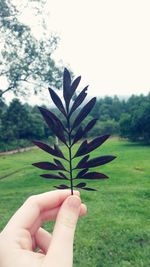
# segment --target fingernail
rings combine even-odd
[[[67,200],[68,205],[72,208],[79,208],[81,204],[81,201],[79,197],[77,196],[71,196],[69,197],[68,198],[68,202]]]

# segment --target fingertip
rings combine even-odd
[[[87,206],[86,205],[82,203],[81,205],[80,212],[80,216],[85,216],[86,215],[88,210],[87,211]]]

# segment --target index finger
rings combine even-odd
[[[61,205],[66,198],[70,195],[70,190],[56,190],[54,191],[53,191],[29,197],[25,202],[17,211],[10,220],[6,226],[5,229],[14,229],[19,228],[30,229],[40,215],[41,212],[50,210],[57,207]],[[75,195],[79,195],[79,191],[74,191]]]

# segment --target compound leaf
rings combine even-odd
[[[64,102],[61,99],[53,89],[49,88],[49,91],[51,98],[55,105],[64,116],[65,122],[63,125],[62,119],[57,116],[52,112],[40,106],[39,109],[48,126],[52,130],[53,134],[59,138],[68,148],[69,155],[68,160],[64,155],[59,147],[56,145],[52,147],[42,142],[37,141],[33,141],[33,143],[46,152],[56,157],[61,158],[67,161],[70,169],[68,170],[66,169],[61,161],[54,157],[54,163],[48,162],[41,162],[33,163],[34,166],[44,170],[55,171],[56,174],[51,173],[41,174],[41,177],[48,179],[70,180],[70,186],[62,184],[54,187],[60,189],[71,189],[71,194],[73,194],[73,188],[78,188],[89,191],[97,191],[94,188],[86,187],[86,183],[82,182],[74,186],[73,181],[76,179],[88,179],[92,180],[99,179],[105,179],[109,177],[103,173],[95,172],[89,172],[89,168],[97,167],[98,166],[103,165],[115,159],[115,157],[110,155],[106,156],[97,157],[89,160],[89,153],[97,148],[101,145],[108,139],[109,135],[105,135],[94,138],[92,141],[88,142],[86,140],[82,142],[74,156],[73,157],[72,146],[87,134],[94,126],[97,120],[98,119],[93,119],[84,127],[81,126],[82,121],[86,118],[94,106],[96,101],[96,96],[89,101],[81,108],[72,123],[71,118],[72,114],[78,109],[85,99],[87,95],[88,86],[83,89],[79,94],[74,101],[73,100],[73,96],[81,80],[81,76],[77,77],[72,83],[70,73],[65,67],[63,77],[63,94]],[[73,169],[73,159],[80,156],[83,156],[76,165]],[[79,169],[78,173],[75,177],[71,176],[72,171],[78,169]],[[67,177],[63,172],[70,173],[70,178]],[[73,102],[71,108],[70,106],[70,102]]]

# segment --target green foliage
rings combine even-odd
[[[29,141],[35,139],[44,138],[43,139],[51,135],[53,136],[52,132],[51,132],[43,121],[39,112],[37,114],[37,110],[35,107],[33,108],[27,105],[23,105],[18,99],[13,99],[9,106],[7,108],[0,116],[0,150],[4,151],[12,149],[16,149],[18,147],[22,147],[31,145],[31,141]]]
[[[15,140],[10,140],[6,142],[7,141],[2,140],[0,143],[0,152],[6,152],[14,150],[18,150],[19,152],[19,149],[29,147],[32,145],[33,145],[29,140],[25,139],[13,139]]]
[[[42,120],[40,114],[39,114],[34,113],[30,115],[30,126],[29,135],[31,139],[31,137],[34,138],[40,138],[44,136],[45,132],[44,125]]]
[[[113,138],[109,140],[99,149],[92,153],[91,157],[115,152],[117,159],[114,164],[109,164],[97,169],[108,173],[111,177],[111,179],[106,180],[101,183],[95,180],[95,184],[98,191],[88,194],[88,192],[82,192],[82,201],[88,206],[88,213],[86,217],[80,219],[77,226],[74,250],[74,267],[123,267],[127,266],[138,267],[146,267],[150,266],[149,248],[150,244],[149,213],[150,193],[150,185],[149,180],[150,166],[149,162],[150,146],[143,146],[138,143],[130,143],[126,141],[119,141]],[[57,184],[55,179],[51,184],[45,179],[39,178],[39,171],[31,165],[33,160],[38,161],[42,158],[44,161],[49,160],[49,155],[39,149],[32,149],[34,150],[9,156],[0,157],[0,194],[1,198],[0,207],[0,216],[1,214],[0,226],[1,230],[16,210],[30,195],[41,193],[49,190],[53,190],[53,185]],[[49,232],[53,228],[53,223],[48,223],[44,226]],[[65,154],[68,152],[62,147]]]
[[[0,88],[0,97],[10,90],[15,94],[29,94],[31,89],[29,90],[28,84],[32,83],[31,84],[34,91],[36,93],[43,87],[45,87],[50,84],[55,86],[60,87],[61,68],[58,68],[52,58],[52,54],[56,48],[58,40],[57,36],[51,35],[47,38],[46,29],[44,29],[44,34],[38,39],[35,38],[32,32],[30,27],[21,22],[19,14],[20,15],[21,11],[23,13],[25,7],[22,7],[22,11],[18,8],[22,6],[21,2],[19,6],[13,4],[11,0],[4,0],[0,2],[0,42],[1,46],[0,63],[0,74],[1,78],[7,82],[6,88]],[[36,1],[36,9],[37,17],[42,12],[41,7],[41,1]],[[26,2],[27,6],[34,1],[31,0]]]
[[[105,121],[110,119],[110,120],[114,119],[115,121],[119,121],[121,114],[124,110],[126,105],[124,101],[120,101],[118,97],[116,96],[112,97],[106,97],[98,99],[97,103],[96,104],[91,113],[91,115],[99,118],[100,120]]]
[[[95,137],[101,134],[105,134],[118,135],[124,138],[127,138],[132,141],[141,141],[150,144],[150,93],[146,96],[131,96],[127,101],[121,100],[115,97],[104,98],[97,101],[95,106],[91,113],[85,120],[82,126],[86,126],[89,121],[94,118],[98,119],[96,124],[94,128],[88,133],[88,138]],[[36,106],[32,107],[27,104],[21,104],[18,100],[14,99],[8,107],[5,103],[1,97],[0,102],[0,146],[2,151],[4,147],[5,148],[14,147],[11,143],[12,142],[19,145],[21,139],[29,140],[40,139],[40,140],[50,138],[50,142],[52,145],[55,141],[54,135],[52,132],[43,121]],[[59,117],[61,113],[56,110],[52,111]],[[76,117],[78,112],[72,117],[72,121]],[[62,117],[62,121],[65,126],[65,121]]]
[[[29,122],[29,118],[28,111],[26,111],[24,107],[20,102],[18,99],[14,99],[11,103],[3,117],[3,121],[6,122],[2,124],[4,125],[3,130],[4,135],[3,137],[5,141],[9,140],[13,140],[16,136],[18,138],[16,139],[24,138],[27,136],[28,128],[30,127]]]
[[[123,113],[121,116],[120,121],[120,133],[121,137],[129,138],[130,137],[131,123],[131,115],[127,113]]]
[[[119,123],[117,122],[113,119],[109,119],[105,121],[98,121],[94,128],[91,131],[90,136],[96,136],[100,134],[105,134],[118,135],[119,129]]]
[[[100,133],[107,133],[120,135],[122,137],[130,139],[132,141],[143,141],[146,143],[150,143],[150,93],[146,96],[141,95],[139,96],[131,96],[127,101],[121,100],[116,96],[112,98],[111,97],[107,97],[98,100],[91,114],[93,116],[98,118],[98,122],[94,130],[95,131],[90,133],[95,136],[96,132],[102,131]]]
[[[147,97],[141,96],[133,96],[129,99],[127,103],[129,112],[127,113],[122,114],[120,121],[120,132],[122,137],[124,137],[128,138],[133,141],[136,141],[141,140],[147,143],[150,143],[150,93]]]

